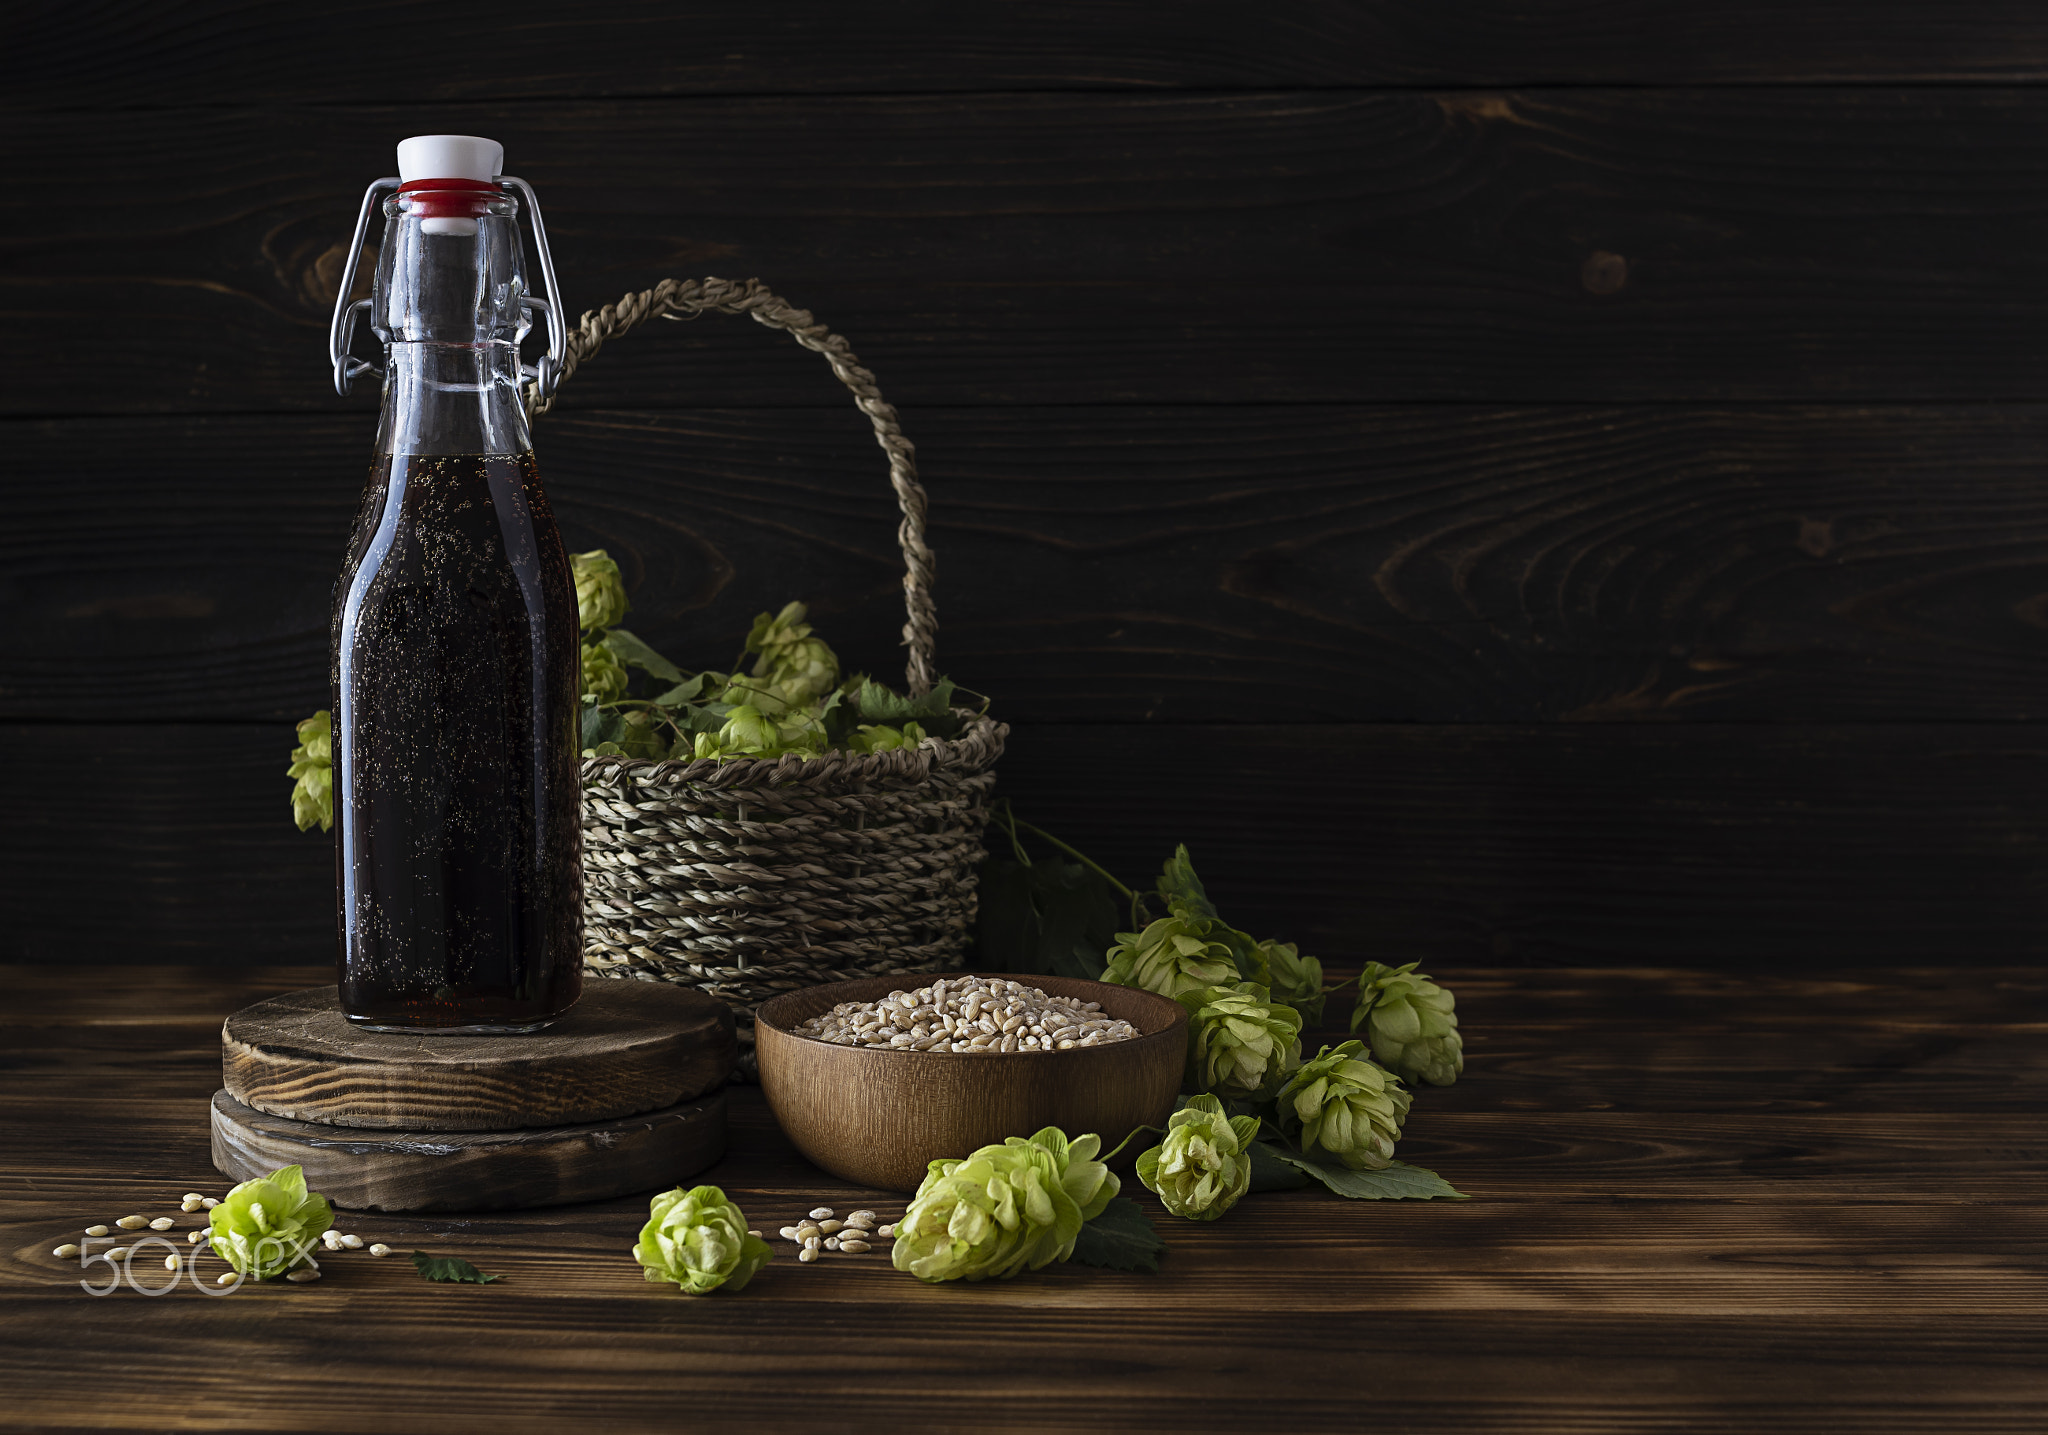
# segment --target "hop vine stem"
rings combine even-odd
[[[1138,894],[1095,861],[1068,844],[1035,825],[1020,819],[1015,819],[1015,826],[1030,833],[1077,860],[1101,876],[1128,899],[1136,901]]]
[[[1016,816],[1006,799],[1002,805],[1002,816],[1023,865],[1032,865],[1015,838],[1019,830],[1030,833],[1054,848],[1078,861],[1104,879],[1129,902],[1134,925],[1143,927],[1146,915],[1141,895],[1087,855],[1041,828]]]
[[[1100,1158],[1105,1163],[1114,1158],[1139,1135],[1147,1132],[1164,1137],[1165,1129],[1157,1126],[1142,1125],[1134,1129],[1113,1149]]]

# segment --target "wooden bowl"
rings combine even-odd
[[[905,1192],[915,1192],[932,1160],[964,1157],[979,1147],[1055,1125],[1072,1137],[1097,1133],[1108,1151],[1139,1125],[1163,1126],[1171,1114],[1185,1065],[1188,1015],[1178,1003],[1158,994],[1091,981],[1043,976],[993,974],[1060,996],[1100,1003],[1105,1014],[1128,1021],[1144,1035],[1134,1039],[1068,1051],[979,1054],[906,1051],[837,1045],[795,1035],[795,1027],[845,1001],[867,1001],[955,974],[858,979],[789,993],[763,1004],[757,1012],[756,1047],[761,1084],[782,1129],[810,1161],[852,1183]],[[1126,1149],[1119,1166],[1148,1143],[1141,1141]]]

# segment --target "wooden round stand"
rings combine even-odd
[[[724,1151],[724,1087],[737,1051],[732,1018],[724,1002],[664,983],[597,981],[565,1018],[544,1032],[519,1037],[366,1032],[345,1021],[333,986],[298,992],[253,1005],[229,1018],[222,1029],[224,1087],[212,1103],[213,1158],[224,1175],[242,1181],[293,1163],[304,1167],[309,1186],[342,1208],[385,1211],[489,1210],[567,1204],[675,1185],[715,1162]]]

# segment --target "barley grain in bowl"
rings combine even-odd
[[[962,1157],[979,1147],[1055,1125],[1072,1135],[1099,1133],[1108,1149],[1139,1125],[1163,1125],[1170,1115],[1185,1065],[1188,1015],[1178,1003],[1155,993],[1090,981],[1038,975],[961,973],[914,986],[902,976],[859,979],[786,993],[758,1009],[756,1035],[761,1085],[784,1132],[809,1160],[843,1179],[887,1190],[914,1191],[933,1159]],[[860,1037],[854,1009],[896,1007],[907,1015],[925,1006],[919,992],[929,992],[933,1017],[954,1016],[954,1033],[927,1016],[924,1036],[903,1044]],[[1010,1050],[971,1047],[985,1013],[977,1005],[973,1032],[961,1037],[958,1021],[974,996],[1019,1008],[991,1024],[999,1028],[1030,1010],[1041,1014],[1037,1022],[1019,1021],[1006,1034],[1019,1040]],[[1127,1025],[1132,1033],[1115,1040],[1061,1036],[1060,1017]],[[1052,1046],[1020,1047],[1031,1026],[1047,1027]],[[804,1032],[815,1021],[820,1032],[840,1027],[839,1040],[825,1039]],[[1145,1143],[1133,1143],[1124,1164]],[[959,1012],[944,1010],[958,996]],[[964,1039],[970,1050],[951,1049]]]
[[[1142,1033],[1128,1021],[1106,1014],[1100,1002],[1052,995],[1041,988],[999,977],[955,976],[912,990],[898,989],[871,1001],[847,1001],[798,1025],[795,1034],[838,1045],[902,1050],[986,1054],[1067,1050],[1135,1039]]]

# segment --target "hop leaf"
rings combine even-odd
[[[923,697],[908,697],[863,675],[848,682],[847,689],[852,697],[852,706],[862,722],[880,725],[905,727],[915,721],[928,734],[942,739],[957,736],[962,726],[961,719],[951,710],[955,685],[950,678],[941,677]]]
[[[1104,951],[1110,946],[1121,917],[1114,889],[1099,871],[1052,856],[1023,862],[1021,845],[1010,855],[993,853],[980,872],[976,937],[977,961],[989,970],[1037,973],[1093,980],[1101,974]]]
[[[1153,922],[1140,933],[1119,933],[1101,981],[1152,991],[1178,1000],[1187,995],[1238,981],[1241,975],[1226,945],[1211,938],[1212,922],[1171,915]]]
[[[1187,1075],[1187,1087],[1231,1099],[1255,1099],[1276,1087],[1299,1065],[1302,1016],[1291,1008],[1269,1002],[1268,990],[1250,982],[1228,987],[1213,987],[1179,997],[1191,1015]]]
[[[1141,1207],[1128,1197],[1117,1195],[1108,1202],[1104,1210],[1084,1223],[1068,1259],[1076,1264],[1096,1266],[1111,1270],[1156,1273],[1167,1248]]]
[[[1163,1143],[1139,1155],[1135,1166],[1141,1182],[1156,1194],[1171,1213],[1192,1220],[1214,1220],[1226,1213],[1247,1192],[1253,1171],[1250,1147],[1261,1124],[1256,1116],[1226,1117],[1223,1106],[1214,1095],[1197,1095],[1171,1117]]]
[[[651,1198],[650,1216],[631,1252],[643,1267],[647,1282],[674,1282],[686,1293],[701,1295],[723,1286],[737,1293],[772,1256],[772,1250],[761,1238],[749,1235],[744,1215],[719,1187],[704,1185],[685,1190],[679,1187]]]
[[[1398,1075],[1440,1086],[1452,1085],[1464,1067],[1453,994],[1424,975],[1414,975],[1415,962],[1394,969],[1377,962],[1368,962],[1360,980],[1359,997],[1349,1025],[1354,1034],[1366,1026],[1374,1058]]]
[[[624,629],[614,629],[603,634],[600,640],[618,659],[629,666],[640,667],[660,681],[676,684],[685,682],[685,674],[636,635]]]
[[[624,695],[628,686],[629,676],[625,666],[610,648],[601,643],[583,643],[580,651],[582,690],[585,700],[601,703],[611,702]]]
[[[332,724],[330,711],[323,710],[296,725],[299,744],[292,752],[288,775],[297,780],[292,794],[293,814],[299,830],[308,830],[316,821],[324,832],[332,829],[334,817],[332,768],[331,763]]]
[[[210,1247],[236,1271],[257,1280],[268,1279],[307,1263],[322,1233],[334,1223],[331,1208],[323,1196],[308,1192],[301,1166],[293,1165],[235,1186],[209,1213]]]
[[[1093,1134],[1070,1140],[1059,1129],[1047,1127],[1029,1138],[1010,1137],[1001,1145],[984,1146],[962,1160],[935,1160],[896,1230],[892,1264],[924,1281],[1004,1279],[1069,1257],[1084,1223],[1103,1211],[1118,1191],[1120,1182],[1097,1157],[1101,1140]]]
[[[619,623],[630,609],[619,568],[603,549],[570,556],[577,597],[580,627],[586,631],[610,628]]]
[[[1277,1118],[1283,1133],[1296,1136],[1304,1155],[1311,1155],[1318,1146],[1352,1170],[1383,1170],[1389,1165],[1412,1099],[1395,1077],[1364,1059],[1363,1043],[1352,1040],[1323,1050],[1294,1073],[1275,1098]]]
[[[1273,997],[1297,1010],[1310,1026],[1321,1021],[1325,1004],[1322,964],[1315,958],[1301,956],[1297,945],[1269,940],[1257,943],[1256,966],[1265,972]]]
[[[1321,1183],[1335,1194],[1353,1199],[1470,1199],[1435,1172],[1395,1160],[1380,1170],[1355,1170],[1339,1165],[1326,1164],[1302,1155],[1278,1153],[1275,1159]]]
[[[625,756],[646,759],[658,759],[667,755],[670,745],[663,720],[659,715],[644,709],[634,709],[620,714],[620,720],[615,736],[611,739]]]
[[[429,1282],[487,1284],[503,1280],[502,1276],[494,1274],[487,1275],[467,1260],[453,1257],[436,1257],[421,1251],[413,1251],[411,1258],[419,1275]]]

